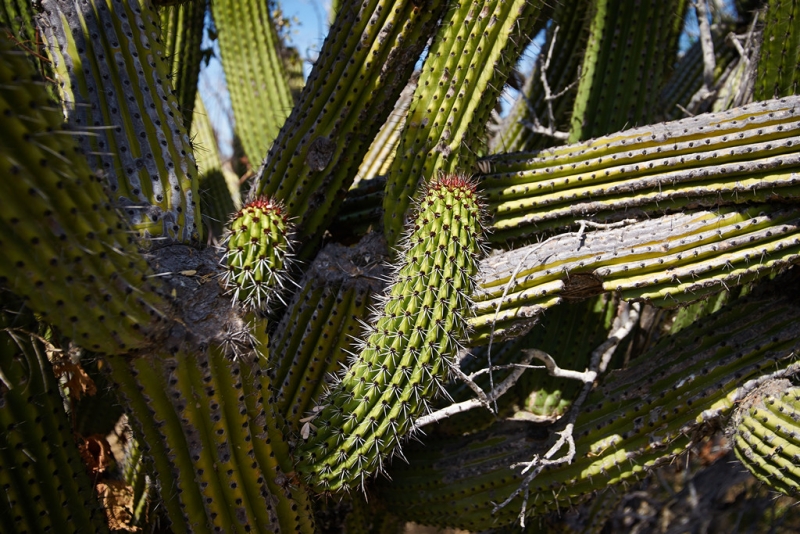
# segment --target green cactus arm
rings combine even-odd
[[[288,77],[282,58],[283,48],[270,12],[270,3],[266,0],[214,0],[211,5],[218,36],[221,58],[231,96],[231,103],[235,120],[235,131],[241,142],[251,166],[257,168],[277,136],[294,103],[289,86]]]
[[[546,2],[533,0],[487,1],[459,3],[450,8],[443,19],[442,28],[427,55],[389,175],[384,200],[384,230],[390,250],[397,244],[405,224],[406,213],[419,184],[434,178],[440,172],[454,172],[458,169],[471,169],[485,133],[485,126],[495,101],[526,44]]]
[[[363,485],[370,474],[380,469],[388,454],[395,452],[401,440],[411,429],[412,421],[422,413],[448,373],[450,359],[467,332],[465,322],[480,243],[480,211],[473,184],[463,176],[449,175],[429,183],[410,234],[404,261],[386,298],[386,302],[361,351],[339,383],[334,387],[311,423],[314,428],[298,449],[298,471],[314,486],[324,491],[333,491]]]
[[[469,320],[475,331],[471,341],[476,344],[486,343],[493,333],[497,336],[516,335],[527,330],[543,310],[560,302],[566,297],[586,297],[612,290],[627,300],[643,300],[659,306],[673,307],[700,299],[706,295],[768,275],[798,262],[800,222],[797,209],[758,205],[751,208],[724,208],[716,212],[703,211],[692,214],[677,214],[583,236],[566,234],[537,245],[532,245],[490,257],[482,267],[481,291],[475,294],[475,317]]]
[[[169,76],[177,99],[178,107],[182,112],[186,129],[191,129],[196,101],[197,88],[202,58],[202,44],[205,27],[206,0],[192,0],[180,4],[164,7],[160,14],[160,18],[165,49],[165,56],[169,61]]]
[[[564,117],[571,108],[576,92],[567,88],[579,80],[579,69],[586,44],[585,33],[589,32],[586,26],[591,20],[587,13],[591,6],[590,0],[577,0],[557,4],[540,53],[548,56],[552,48],[551,62],[545,75],[553,95],[561,94],[552,104],[555,117]],[[499,129],[491,138],[489,147],[492,153],[528,151],[557,144],[554,138],[541,136],[526,125],[533,123],[534,118],[531,113],[530,106],[534,108],[537,118],[541,121],[548,120],[546,94],[540,78],[543,61],[538,61],[527,79],[522,91],[522,97],[517,99],[508,114],[499,125]],[[553,127],[554,131],[567,130],[568,124],[547,125]]]
[[[0,441],[0,484],[3,488],[3,517],[0,523],[7,532],[38,532],[50,530],[66,532],[108,532],[102,507],[98,501],[71,432],[72,426],[64,409],[64,403],[42,339],[29,328],[37,328],[36,322],[29,312],[18,313],[20,303],[11,301],[3,291],[0,295],[0,363]],[[4,308],[13,306],[13,314]]]
[[[275,385],[275,408],[284,418],[291,432],[298,435],[301,430],[301,421],[320,400],[327,383],[347,362],[349,355],[357,351],[356,342],[363,330],[362,322],[383,292],[383,280],[387,275],[383,261],[386,257],[384,243],[374,235],[364,238],[353,249],[333,243],[324,247],[299,283],[300,287],[276,329],[270,352],[271,379]]]
[[[778,380],[767,384],[755,392],[738,407],[734,417],[734,427],[732,432],[733,446],[736,456],[753,475],[771,488],[788,495],[796,496],[800,491],[800,474],[796,468],[800,459],[800,443],[798,425],[800,418],[798,389],[787,380]]]
[[[4,176],[14,178],[0,180],[0,197],[4,200],[0,214],[0,230],[5,259],[0,264],[0,282],[25,299],[30,307],[82,346],[105,353],[127,352],[145,347],[162,334],[171,305],[149,278],[150,269],[141,257],[125,224],[111,206],[97,177],[89,169],[73,138],[74,132],[62,127],[62,116],[52,103],[43,84],[37,80],[24,53],[13,50],[4,33],[0,38],[0,105],[2,109],[3,141],[0,145],[0,164]]]
[[[241,196],[238,177],[230,170],[224,168],[221,161],[215,133],[201,96],[198,92],[195,97],[194,114],[191,129],[194,150],[197,161],[199,176],[199,194],[203,216],[203,221],[209,229],[209,233],[213,236],[219,238],[224,235],[224,227],[233,213],[241,207]]]
[[[250,195],[272,195],[284,202],[290,215],[297,218],[300,259],[307,259],[315,252],[323,233],[336,213],[372,139],[386,119],[412,72],[414,64],[434,30],[446,3],[441,0],[428,0],[424,2],[376,0],[365,2],[351,0],[342,6],[324,44],[300,98],[267,156],[267,160]]]
[[[578,144],[550,149],[538,153],[496,156],[485,160],[491,170],[482,177],[482,184],[493,216],[491,241],[499,242],[574,225],[574,220],[590,215],[597,221],[620,216],[621,210],[662,211],[666,209],[796,197],[799,116],[800,100],[797,96],[757,103],[735,109],[626,131]]]
[[[797,26],[797,21],[800,16],[800,6],[795,0],[770,0],[766,15],[763,38],[758,63],[754,99],[761,100],[799,94],[800,88],[800,31]]]
[[[595,0],[590,11],[592,20],[577,93],[572,113],[572,122],[569,140],[573,142],[612,132],[631,124],[647,124],[653,119],[659,92],[677,54],[677,45],[685,11],[688,4],[687,0],[647,0],[643,2],[632,0]]]
[[[791,295],[776,299],[775,294],[795,282],[791,279],[774,284],[771,291],[740,301],[677,335],[666,338],[624,371],[614,372],[583,405],[573,432],[576,448],[573,462],[548,466],[530,481],[527,513],[539,514],[565,507],[597,489],[636,478],[654,466],[669,461],[728,417],[736,404],[759,382],[753,379],[783,369],[788,373],[796,373],[795,356],[800,344],[797,318],[800,310]],[[391,512],[425,524],[454,526],[474,530],[496,527],[517,520],[523,496],[519,494],[506,506],[494,509],[517,490],[525,476],[511,465],[545,452],[552,442],[545,441],[542,429],[530,424],[506,425],[463,439],[430,440],[426,446],[407,451],[408,466],[392,465],[390,482],[379,481],[378,494]]]
[[[122,3],[100,0],[76,3],[70,0],[44,0],[36,24],[46,41],[49,56],[54,65],[69,123],[76,132],[85,132],[78,139],[93,168],[102,170],[109,187],[112,201],[124,213],[139,236],[180,241],[198,241],[201,237],[199,206],[197,202],[197,171],[181,110],[171,88],[164,47],[158,28],[158,16],[149,1]]]

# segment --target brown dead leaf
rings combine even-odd
[[[133,487],[120,480],[107,480],[96,484],[96,489],[100,500],[106,512],[109,529],[113,531],[136,532],[140,532],[141,528],[132,524],[133,520],[134,498],[134,491]]]
[[[97,390],[94,382],[79,364],[68,361],[61,360],[54,362],[53,371],[57,378],[66,377],[65,385],[68,389],[70,398],[77,402],[83,395],[92,396],[96,394]]]
[[[114,458],[112,454],[110,445],[104,436],[98,434],[83,438],[83,441],[79,445],[79,451],[85,466],[93,478],[106,471],[107,467],[110,465]]]

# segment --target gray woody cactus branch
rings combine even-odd
[[[0,423],[0,529],[4,532],[393,532],[409,521],[476,531],[514,526],[594,531],[613,521],[624,490],[723,432],[740,463],[772,490],[798,498],[798,333],[797,266],[800,253],[800,32],[797,1],[741,1],[727,11],[684,0],[469,0],[344,0],[335,4],[331,27],[305,82],[300,55],[286,41],[281,11],[268,0],[41,0],[0,2]],[[205,36],[216,40],[230,95],[239,173],[224,162],[198,88]],[[531,73],[516,70],[538,34],[544,39]],[[495,109],[508,84],[520,94],[503,118]],[[699,17],[697,45],[681,46],[685,22]]]

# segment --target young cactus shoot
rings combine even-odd
[[[286,272],[291,258],[291,227],[285,210],[281,204],[272,198],[259,197],[244,206],[232,220],[226,242],[226,249],[223,261],[227,268],[224,278],[227,287],[234,296],[234,301],[241,301],[246,308],[254,310],[265,310],[273,298],[278,296],[285,283]]]
[[[469,177],[457,175],[442,175],[427,186],[404,244],[404,260],[385,298],[384,306],[370,330],[361,351],[341,380],[333,389],[312,422],[315,429],[299,449],[299,471],[310,484],[324,491],[347,489],[364,484],[368,476],[380,470],[387,456],[397,451],[403,437],[412,430],[413,421],[428,410],[428,402],[442,386],[452,364],[450,359],[466,335],[468,314],[481,245],[482,209],[476,193],[476,184]]]

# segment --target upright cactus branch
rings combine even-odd
[[[267,0],[214,0],[211,5],[218,36],[221,58],[231,96],[231,104],[235,119],[235,130],[251,166],[258,168],[267,153],[294,104],[283,59],[284,46],[280,41],[270,10],[271,3]]]
[[[178,5],[168,6],[162,9],[160,16],[162,26],[166,57],[169,61],[169,73],[179,106],[182,112],[186,129],[190,129],[192,123],[194,106],[196,102],[197,88],[202,58],[202,45],[205,29],[206,0],[191,0]]]
[[[800,4],[795,0],[770,0],[765,22],[763,42],[758,63],[757,77],[754,97],[760,100],[800,94],[800,34],[797,30],[798,19],[800,19]]]
[[[494,103],[529,39],[545,3],[539,0],[481,1],[457,3],[446,13],[442,29],[431,47],[422,70],[415,94],[388,178],[384,206],[384,230],[390,249],[396,245],[404,227],[406,212],[420,183],[433,179],[440,172],[454,172],[460,169],[471,169],[484,141],[485,127]]]
[[[172,91],[169,68],[159,26],[159,18],[149,0],[44,0],[35,24],[47,41],[48,52],[57,75],[69,123],[76,131],[88,134],[79,137],[80,145],[94,168],[101,170],[108,184],[114,205],[123,210],[133,228],[144,238],[162,238],[182,242],[199,240],[201,235],[199,206],[197,202],[197,171],[187,130],[183,122],[183,113]]]
[[[413,421],[427,409],[428,402],[443,384],[452,363],[451,358],[466,334],[466,321],[481,240],[481,210],[473,182],[461,175],[445,175],[428,184],[405,246],[404,261],[386,298],[386,302],[360,353],[339,383],[332,390],[314,419],[310,438],[299,447],[297,471],[312,485],[325,492],[365,485],[369,475],[382,469],[387,456],[395,452],[412,427]]]
[[[3,200],[0,212],[0,242],[5,257],[0,263],[0,283],[25,299],[28,306],[57,327],[67,336],[89,349],[109,353],[127,352],[145,347],[163,334],[171,305],[147,276],[151,273],[125,223],[110,204],[98,177],[91,171],[74,140],[75,132],[63,127],[61,113],[50,100],[45,86],[37,77],[24,52],[15,50],[4,32],[0,31],[0,120],[2,135],[0,146],[0,196]]]
[[[365,2],[350,0],[343,3],[298,102],[268,154],[266,163],[252,189],[251,196],[270,195],[284,202],[290,216],[297,218],[299,248],[298,257],[308,259],[316,249],[323,234],[345,196],[374,135],[378,132],[412,73],[415,62],[431,35],[446,4],[445,0],[403,1],[373,0]]]

